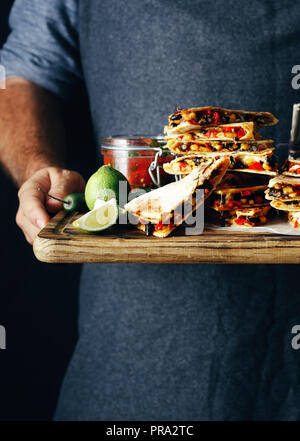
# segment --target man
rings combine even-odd
[[[273,112],[281,121],[272,134],[282,141],[288,138],[292,103],[299,99],[290,84],[291,66],[298,63],[300,7],[293,1],[254,1],[240,4],[233,1],[121,0],[58,0],[42,3],[37,0],[17,0],[11,15],[12,32],[1,54],[9,78],[6,92],[1,95],[0,112],[0,143],[2,163],[20,188],[17,222],[30,243],[49,219],[49,214],[61,208],[56,202],[44,199],[35,189],[39,185],[61,197],[69,193],[83,190],[84,183],[79,174],[63,169],[64,134],[60,100],[68,100],[84,82],[88,92],[96,142],[102,135],[124,133],[158,134],[175,106],[211,105]],[[300,322],[297,269],[292,266],[242,265],[106,265],[84,266],[81,283],[80,337],[63,385],[56,413],[57,420],[203,420],[300,419],[299,388],[300,360],[290,343],[292,326]]]

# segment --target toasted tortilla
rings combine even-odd
[[[248,172],[261,174],[276,175],[277,171],[269,170],[259,170],[244,168],[235,168],[236,162],[237,161],[244,163],[247,157],[255,160],[255,162],[261,162],[266,163],[267,157],[273,155],[274,150],[275,149],[271,148],[263,152],[240,152],[216,152],[192,154],[188,155],[181,156],[173,160],[169,163],[163,164],[163,168],[165,172],[169,174],[182,175],[187,175],[192,171],[191,168],[194,169],[198,166],[197,161],[200,163],[211,158],[228,157],[232,157],[229,168],[235,171]],[[184,167],[179,167],[179,165],[182,161],[189,162],[192,159],[193,163]]]
[[[251,228],[257,226],[262,225],[266,223],[271,212],[271,206],[268,204],[258,206],[249,208],[238,209],[234,210],[220,211],[216,211],[211,208],[205,211],[207,221],[217,224],[221,226],[236,226],[249,227]],[[245,218],[243,223],[238,222],[238,220],[241,216]]]
[[[282,201],[283,200],[271,200],[270,204],[274,209],[290,212],[299,212],[300,210],[300,198],[292,201],[296,203],[294,203],[290,204]]]
[[[281,184],[285,186],[289,185],[293,186],[298,185],[296,186],[300,186],[300,178],[284,176],[282,175],[277,175],[277,176],[269,181],[268,188],[265,193],[266,193],[266,199],[270,200],[289,201],[294,200],[298,200],[300,197],[300,195],[295,194],[297,195],[292,196],[288,194],[284,197],[277,195],[270,195],[270,191],[275,190],[276,192],[275,185],[277,184]]]
[[[194,207],[189,211],[186,214],[185,218],[181,222],[174,225],[172,224],[167,225],[163,225],[159,231],[153,230],[150,234],[156,237],[164,238],[171,234],[175,229],[179,226],[192,214],[202,205],[203,201],[202,201]],[[146,225],[140,222],[137,226],[138,229],[144,232],[146,232]]]
[[[283,173],[283,175],[288,176],[295,177],[299,177],[300,171],[300,159],[296,160],[290,159],[289,158],[286,162]],[[299,172],[296,171],[299,170]]]
[[[217,160],[207,162],[196,169],[186,177],[180,181],[169,184],[138,197],[125,205],[125,209],[134,216],[142,221],[157,224],[162,222],[166,219],[170,219],[176,208],[188,201],[195,192],[197,188],[201,188],[209,179],[212,187],[204,194],[204,200],[208,197],[220,182],[226,172],[229,165],[229,158],[224,157]],[[162,230],[155,231],[151,234],[161,237],[166,237],[179,225],[187,218],[182,216],[179,222],[173,225],[164,225]],[[196,210],[205,200],[201,201],[197,207],[197,200],[192,200],[195,205],[191,210],[190,213]],[[140,229],[145,227],[139,226]]]
[[[180,205],[189,199],[192,193],[193,194],[197,187],[201,186],[204,182],[211,174],[211,170],[210,166],[213,166],[213,160],[211,160],[196,169],[185,178],[180,181],[174,182],[149,192],[134,199],[125,205],[125,209],[133,215],[146,221],[154,223],[159,223]]]
[[[257,140],[261,138],[261,137],[257,130],[257,126],[252,122],[240,122],[242,123],[237,123],[218,125],[200,126],[196,132],[194,126],[188,123],[185,125],[186,129],[185,132],[190,131],[194,131],[195,135],[200,140],[221,140],[228,141],[236,139],[240,141],[247,140]],[[229,129],[227,128],[244,129],[245,133],[244,135],[239,137],[233,135],[232,131],[227,133],[223,132]],[[207,136],[207,132],[219,132],[212,136]],[[170,134],[168,131],[168,136]]]
[[[278,173],[277,170],[277,164],[273,165],[268,164],[268,158],[272,156],[274,152],[274,148],[270,148],[262,152],[238,152],[232,155],[233,160],[230,168],[232,171],[236,171],[250,173],[274,176]],[[247,162],[248,158],[250,161],[254,160],[254,162],[259,162],[262,164],[272,169],[270,170],[266,169],[260,170],[254,168],[250,168],[250,166]],[[241,167],[239,169],[239,165],[235,163],[239,161],[247,168]]]
[[[241,209],[237,209],[236,211],[236,215],[239,216],[245,216],[254,217],[261,216],[266,214],[270,211],[271,207],[270,204],[264,204],[259,206],[253,207],[249,207]]]
[[[269,183],[268,187],[271,188],[277,183],[286,184],[296,185],[300,185],[300,177],[298,178],[294,178],[282,175],[277,175],[277,176],[270,180]]]
[[[262,140],[258,141],[254,140],[233,141],[223,141],[219,140],[215,141],[211,140],[204,141],[197,138],[194,133],[189,132],[179,136],[177,133],[166,138],[167,142],[164,148],[168,148],[172,152],[176,154],[186,155],[188,154],[216,152],[235,152],[239,151],[244,152],[257,152],[264,151],[275,146],[273,140]]]
[[[212,154],[194,155],[183,156],[173,160],[169,163],[165,163],[163,164],[163,168],[166,173],[171,174],[177,175],[178,174],[183,175],[187,175],[191,173],[191,170],[187,171],[188,172],[177,170],[176,169],[176,164],[180,163],[181,161],[186,159],[188,160],[192,159],[192,160],[197,158],[199,160],[199,164],[194,164],[193,169],[195,169],[201,165],[208,161],[214,160],[217,156],[218,159],[221,156],[229,156],[231,155],[226,155],[214,154],[210,153]]]
[[[204,125],[227,124],[246,122],[255,122],[259,127],[264,126],[271,126],[277,124],[278,120],[274,115],[268,112],[253,112],[227,109],[219,107],[205,106],[207,107],[198,107],[179,110],[169,116],[169,123],[165,128],[165,133],[181,133],[195,129]],[[213,116],[214,112],[218,112],[220,117],[220,121],[217,121]],[[212,119],[210,121],[207,117],[208,113],[211,113]]]
[[[210,207],[217,211],[240,210],[240,209],[249,208],[259,207],[263,206],[267,204],[265,197],[264,190],[267,188],[265,184],[261,186],[244,187],[234,188],[222,188],[216,189],[213,193],[212,197],[209,201]],[[243,193],[248,191],[251,193],[243,195]],[[235,195],[239,195],[241,196],[235,199]]]

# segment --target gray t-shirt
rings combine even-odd
[[[64,382],[57,412],[57,419],[103,419],[181,420],[300,419],[299,393],[300,361],[290,343],[292,326],[300,323],[300,298],[298,294],[297,266],[255,265],[106,265],[84,265],[81,284],[80,338]],[[88,92],[96,142],[102,135],[122,133],[159,133],[175,106],[208,105],[271,111],[281,120],[277,127],[266,129],[265,135],[282,142],[288,140],[292,103],[299,101],[298,92],[291,88],[291,67],[298,63],[300,44],[299,32],[300,10],[296,2],[287,0],[246,2],[185,0],[94,0],[41,2],[37,0],[16,0],[10,22],[13,30],[0,56],[9,76],[23,76],[67,99],[84,83]]]

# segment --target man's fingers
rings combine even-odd
[[[34,187],[29,186],[22,190],[19,194],[20,205],[22,208],[22,212],[25,217],[34,225],[38,228],[41,229],[46,225],[50,218],[44,207],[44,195],[40,192]]]
[[[25,216],[22,212],[23,211],[19,210],[16,217],[16,222],[17,224],[23,232],[28,243],[32,245],[34,240],[39,232],[41,230],[40,229],[31,223]]]
[[[76,172],[53,167],[49,167],[38,171],[27,181],[23,184],[18,193],[20,204],[16,219],[17,224],[23,231],[28,242],[32,244],[39,231],[47,224],[50,219],[48,212],[54,213],[58,211],[62,208],[62,203],[49,198],[43,193],[48,193],[61,199],[72,193],[83,192],[85,184],[81,175]],[[43,192],[39,191],[39,187]]]

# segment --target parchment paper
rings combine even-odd
[[[258,233],[274,233],[282,235],[287,235],[300,236],[300,229],[295,228],[287,222],[288,221],[279,217],[271,220],[265,225],[261,226],[251,227],[242,227],[234,226],[222,227],[209,223],[205,223],[205,229],[215,230],[230,231],[235,232]]]

